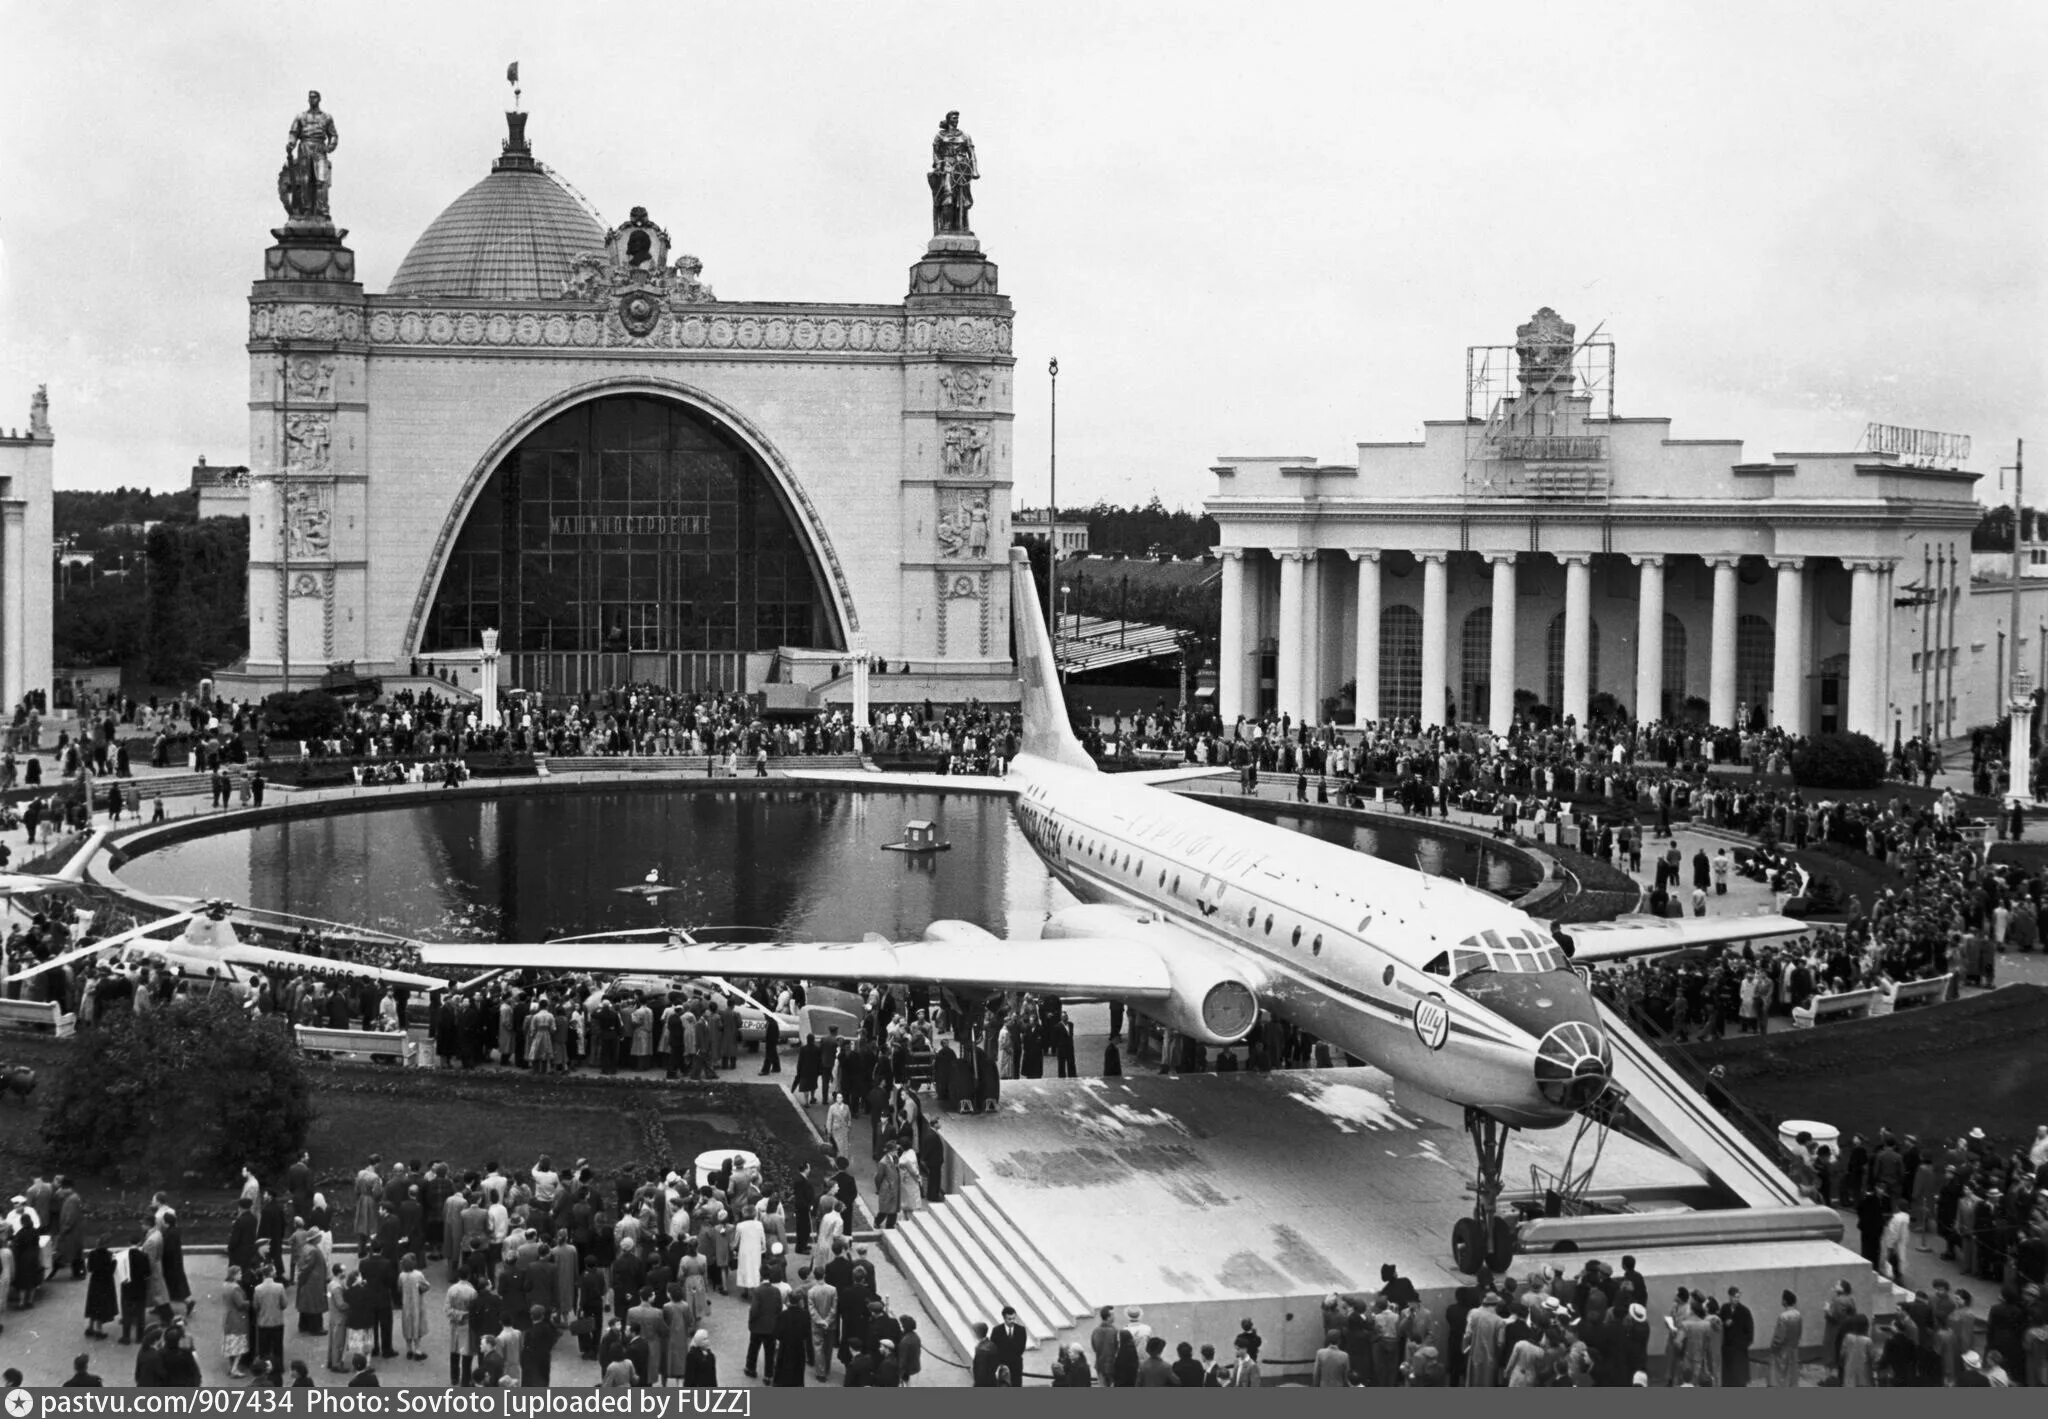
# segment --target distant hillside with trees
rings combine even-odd
[[[1145,506],[1128,508],[1100,502],[1083,512],[1068,508],[1067,517],[1084,516],[1089,524],[1090,551],[1104,556],[1201,558],[1207,556],[1220,537],[1217,523],[1206,514],[1166,508],[1156,495]]]

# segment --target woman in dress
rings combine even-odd
[[[196,1305],[184,1262],[181,1231],[176,1214],[167,1210],[163,1215],[160,1225],[162,1244],[160,1263],[169,1300],[173,1305],[182,1307],[188,1319]]]
[[[222,1294],[224,1313],[221,1351],[227,1363],[229,1377],[242,1377],[247,1374],[246,1363],[249,1357],[250,1345],[251,1304],[249,1294],[242,1286],[242,1274],[239,1268],[229,1267]]]
[[[102,1239],[94,1245],[87,1259],[88,1285],[85,1302],[86,1336],[93,1338],[107,1338],[105,1324],[118,1316],[119,1310],[116,1277],[117,1263]]]
[[[762,1222],[766,1236],[766,1244],[770,1255],[786,1247],[785,1218],[779,1197],[769,1197],[761,1200],[757,1205],[757,1212]]]
[[[680,1381],[686,1369],[689,1338],[696,1330],[696,1315],[686,1298],[686,1287],[682,1281],[671,1281],[667,1288],[667,1298],[662,1307],[662,1318],[665,1331],[658,1369],[666,1383]]]
[[[426,1360],[425,1346],[428,1330],[426,1299],[432,1285],[421,1269],[417,1256],[409,1252],[402,1258],[398,1287],[402,1331],[405,1342],[405,1357],[411,1360]]]
[[[685,1302],[700,1322],[707,1316],[710,1305],[710,1289],[707,1283],[705,1258],[700,1254],[696,1241],[685,1241],[677,1270]]]
[[[761,1284],[761,1263],[765,1254],[766,1238],[765,1228],[759,1218],[749,1214],[736,1226],[734,1239],[736,1283],[743,1292],[750,1292]]]
[[[337,1263],[330,1266],[325,1289],[326,1304],[325,1327],[328,1342],[325,1360],[328,1371],[338,1373],[348,1373],[347,1348],[347,1311],[345,1273],[344,1267]]]
[[[924,1207],[924,1181],[917,1155],[913,1148],[906,1146],[897,1156],[898,1188],[900,1211],[903,1216],[909,1216]]]
[[[1859,1313],[1846,1318],[1840,1342],[1839,1357],[1841,1387],[1875,1387],[1874,1365],[1868,1317]]]

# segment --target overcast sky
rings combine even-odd
[[[24,424],[33,385],[50,384],[61,487],[183,486],[192,461],[246,462],[246,298],[280,214],[274,188],[287,124],[316,86],[341,127],[332,200],[368,290],[382,291],[413,239],[490,165],[502,137],[506,63],[520,60],[534,150],[614,222],[644,204],[726,300],[896,301],[930,231],[924,174],[937,118],[956,107],[980,154],[974,224],[1017,308],[1017,502],[1045,498],[1047,356],[1059,356],[1061,502],[1202,499],[1220,454],[1283,453],[1350,462],[1356,441],[1416,437],[1422,420],[1461,414],[1465,346],[1504,343],[1540,304],[1618,342],[1618,413],[1674,417],[1677,437],[1741,437],[1747,454],[1855,447],[1868,419],[1971,433],[1987,499],[2018,435],[2040,437],[2036,487],[2048,491],[2048,271],[2043,236],[2048,150],[2042,3],[1403,3],[655,4],[53,4],[7,2],[0,25],[0,425]]]

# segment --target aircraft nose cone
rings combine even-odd
[[[1540,1093],[1552,1104],[1577,1111],[1593,1103],[1605,1091],[1611,1075],[1611,1048],[1603,1031],[1593,1024],[1572,1020],[1553,1028],[1540,1040],[1533,1070]]]

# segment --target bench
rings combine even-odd
[[[53,1002],[0,999],[0,1025],[49,1033],[58,1038],[69,1038],[75,1033],[76,1015],[64,1012],[60,1004]]]
[[[418,1043],[407,1033],[310,1026],[297,1026],[296,1031],[297,1041],[302,1050],[312,1053],[395,1059],[405,1067],[426,1067]]]
[[[1894,984],[1886,991],[1884,1008],[1876,1013],[1888,1013],[1893,1010],[1942,1003],[1949,998],[1953,975],[1945,975],[1931,979]]]
[[[1865,989],[1815,997],[1810,1006],[1795,1008],[1792,1012],[1793,1028],[1809,1028],[1828,1020],[1864,1018],[1876,1012],[1884,993],[1875,988]]]

